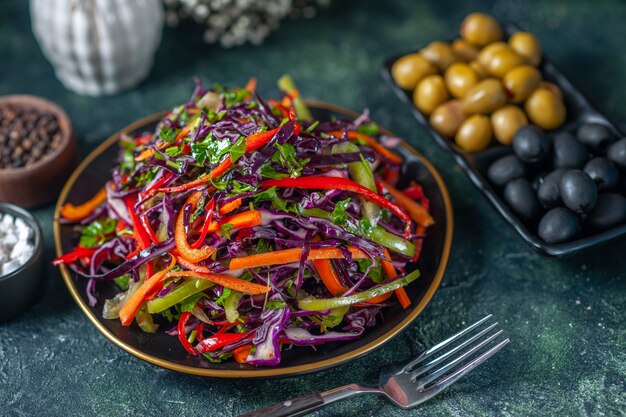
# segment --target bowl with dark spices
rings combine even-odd
[[[43,277],[43,241],[41,229],[35,218],[24,209],[9,203],[0,202],[0,323],[13,318],[25,311],[35,303],[41,292]]]
[[[10,202],[28,208],[39,206],[50,202],[57,196],[65,180],[77,162],[78,152],[73,130],[68,116],[59,106],[47,100],[38,97],[25,95],[0,96],[0,201]]]

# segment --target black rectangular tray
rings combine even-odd
[[[412,94],[396,85],[391,76],[391,68],[395,61],[406,54],[419,51],[418,49],[391,56],[384,64],[382,75],[402,102],[410,109],[414,117],[428,132],[437,145],[451,154],[468,176],[471,181],[484,195],[506,221],[531,248],[543,256],[564,257],[626,236],[626,224],[615,227],[606,231],[585,236],[573,241],[559,244],[549,244],[539,238],[536,232],[537,224],[527,225],[510,209],[497,190],[487,181],[486,174],[491,163],[503,156],[514,153],[510,146],[493,143],[484,151],[469,153],[462,150],[451,140],[442,136],[430,126],[428,119],[412,104]],[[595,109],[586,98],[544,55],[540,67],[544,80],[554,83],[561,89],[567,110],[567,119],[563,126],[548,133],[553,134],[564,131],[573,131],[580,123],[591,122],[602,123],[610,127],[619,138],[620,132],[609,118]],[[504,28],[507,37],[519,30],[517,26],[505,23]]]

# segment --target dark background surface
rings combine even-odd
[[[193,89],[192,76],[197,75],[209,83],[244,84],[250,75],[257,75],[263,95],[275,94],[274,81],[286,71],[293,75],[305,97],[330,101],[357,110],[368,107],[374,119],[406,139],[437,166],[449,187],[455,210],[455,239],[447,274],[431,303],[408,330],[378,351],[349,364],[314,375],[276,381],[223,381],[180,375],[140,361],[107,341],[87,320],[70,297],[58,272],[48,267],[48,286],[39,305],[10,323],[0,325],[0,415],[180,415],[232,416],[294,396],[352,382],[375,381],[378,367],[405,358],[488,313],[495,314],[513,341],[505,350],[437,399],[409,412],[395,408],[381,399],[365,397],[340,403],[319,412],[318,416],[493,415],[623,415],[626,402],[625,241],[562,260],[543,258],[531,252],[495,212],[448,156],[435,146],[379,76],[385,56],[455,34],[464,15],[475,10],[490,12],[503,21],[514,21],[539,35],[547,55],[599,108],[617,121],[626,120],[625,81],[626,4],[618,1],[549,1],[538,3],[522,1],[473,2],[453,1],[336,1],[314,20],[288,21],[260,47],[246,46],[230,50],[202,44],[199,29],[166,29],[151,76],[134,90],[109,98],[85,98],[65,90],[42,55],[31,33],[27,1],[0,1],[0,95],[19,93],[35,94],[54,100],[67,110],[76,128],[83,156],[110,135],[136,119],[185,101]],[[48,260],[53,257],[52,205],[35,211],[44,229]]]

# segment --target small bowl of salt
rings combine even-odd
[[[42,293],[44,276],[43,265],[43,241],[41,228],[35,218],[25,210],[10,203],[0,202],[0,322],[7,321],[25,311],[38,301],[38,296]]]

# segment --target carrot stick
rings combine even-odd
[[[381,259],[382,268],[385,273],[388,282],[396,278],[398,275],[393,263],[385,259]],[[400,303],[405,310],[409,305],[410,307],[411,302],[404,288],[405,287],[401,287],[397,289],[396,288],[395,293]],[[389,259],[391,259],[388,251],[385,247],[385,256]]]
[[[188,183],[173,187],[160,188],[159,191],[168,193],[185,191],[205,184],[220,176],[233,166],[233,163],[229,155],[221,163],[208,174],[200,177]],[[280,127],[267,131],[254,133],[246,138],[246,153],[256,150],[270,141],[280,129]],[[301,129],[299,124],[295,122],[294,135],[298,135]]]
[[[176,247],[181,257],[182,257],[191,262],[196,263],[208,258],[215,252],[215,248],[207,245],[197,249],[191,247],[187,240],[187,234],[184,222],[184,210],[181,210],[178,216],[175,229],[175,239]],[[201,194],[200,192],[196,192],[191,194],[184,206],[191,204],[192,208],[195,208],[199,201]]]
[[[329,259],[318,259],[313,261],[314,266],[323,282],[326,287],[331,294],[336,297],[340,296],[348,290],[341,282]]]
[[[381,144],[373,138],[369,136],[359,132],[355,131],[348,131],[347,134],[348,139],[353,140],[361,140],[367,144],[371,148],[379,155],[392,162],[396,164],[401,164],[402,160],[399,156],[395,154]],[[336,130],[337,131],[323,132],[329,135],[336,137],[341,137],[344,135],[344,131]]]
[[[208,232],[212,233],[217,232],[222,225],[227,224],[231,224],[233,225],[232,229],[234,230],[257,226],[261,224],[261,213],[256,210],[251,210],[242,213],[236,214],[232,216],[226,217],[222,219],[218,222],[213,222],[209,225]]]
[[[434,224],[434,220],[425,208],[385,181],[381,181],[385,188],[397,201],[408,213],[415,222],[426,227],[430,226]]]
[[[80,205],[76,206],[70,203],[64,204],[61,210],[61,214],[65,219],[73,221],[80,221],[88,216],[106,200],[106,192],[105,188],[101,188],[96,195],[86,202]]]
[[[236,362],[243,364],[247,363],[246,360],[251,351],[252,347],[251,343],[250,344],[244,345],[237,348],[233,351],[233,358],[234,358]]]
[[[219,213],[222,215],[229,213],[240,207],[242,203],[242,200],[243,199],[239,198],[223,205],[219,208]]]
[[[183,258],[179,258],[178,260],[178,264],[187,269],[195,272],[209,274],[213,272],[208,268],[208,267],[200,265],[195,264],[186,260]]]
[[[169,272],[165,275],[167,278],[176,277],[187,277],[208,280],[229,289],[252,295],[263,294],[270,291],[270,287],[253,283],[225,274],[208,274],[191,271],[177,271],[173,272]]]
[[[256,89],[257,85],[257,81],[256,77],[251,77],[248,81],[245,87],[245,88],[250,94],[251,97],[254,93]]]
[[[173,268],[176,263],[176,258],[172,255],[172,259],[168,267],[156,273],[144,281],[144,282],[130,297],[121,309],[120,312],[120,319],[123,326],[129,326],[132,322],[148,294],[159,285],[169,271]]]
[[[195,124],[196,118],[195,118],[183,128],[176,137],[175,141],[171,142],[162,142],[157,145],[157,149],[161,150],[165,149],[176,143],[181,139],[185,137],[191,130]],[[146,149],[141,152],[136,158],[135,156],[135,161],[141,161],[149,158],[153,156],[155,152],[151,147],[150,149]]]
[[[413,257],[413,262],[417,262],[420,256],[423,245],[424,239],[420,238],[421,239],[416,239],[414,242],[415,249],[415,253]],[[424,226],[420,225],[419,224],[416,228],[416,234],[421,235],[425,233],[426,229]]]
[[[302,248],[295,248],[257,254],[231,259],[229,270],[233,270],[260,267],[264,266],[277,265],[298,262],[300,259]],[[328,259],[343,259],[345,255],[337,248],[323,248],[319,249],[311,249],[307,260]],[[353,258],[358,259],[362,259],[367,257],[365,253],[356,247],[346,247],[351,253]]]

